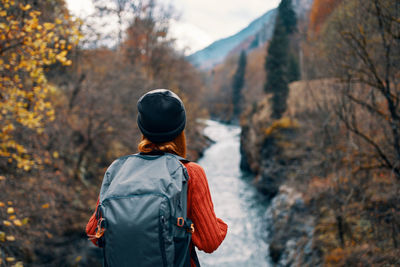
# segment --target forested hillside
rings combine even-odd
[[[399,119],[399,62],[400,52],[399,32],[400,2],[383,0],[365,1],[315,1],[311,10],[306,32],[300,26],[305,21],[298,21],[297,31],[285,38],[276,27],[265,60],[266,76],[263,99],[248,107],[241,117],[242,131],[242,167],[256,174],[255,185],[273,200],[268,212],[270,223],[270,256],[275,263],[285,265],[368,266],[395,266],[399,264],[400,216],[399,180],[398,163],[400,159],[398,145],[400,124]],[[300,67],[303,80],[291,83],[292,69],[290,61],[275,61],[275,57],[282,59],[290,55],[282,44],[289,40],[289,47],[298,46]],[[260,88],[245,86],[244,94],[260,94]],[[279,38],[279,46],[274,49],[274,38]],[[246,84],[255,82],[245,79]],[[282,1],[280,8],[287,1]]]
[[[87,21],[71,17],[63,1],[1,0],[0,5],[0,174],[0,266],[30,266],[72,266],[81,262],[97,259],[85,258],[85,251],[88,245],[84,227],[95,206],[99,187],[106,167],[117,157],[137,152],[137,143],[141,137],[136,125],[136,102],[143,93],[153,88],[168,88],[177,92],[188,107],[188,124],[186,130],[189,147],[189,158],[196,159],[207,143],[199,133],[201,126],[196,124],[195,119],[204,115],[199,100],[203,90],[201,75],[174,49],[174,42],[167,36],[170,15],[159,4],[147,5],[147,1],[125,1],[123,6],[121,1],[94,1],[97,10],[94,16],[118,16],[127,13],[132,15],[119,22],[129,25],[125,31],[122,27],[112,30],[118,36],[116,45],[111,48],[95,45],[109,38],[108,33],[94,27]],[[105,5],[110,8],[105,12]]]

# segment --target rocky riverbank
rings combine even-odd
[[[269,226],[268,232],[270,233],[268,240],[271,260],[280,266],[318,266],[320,261],[318,256],[313,248],[314,218],[300,193],[293,188],[283,185],[279,187],[279,191],[276,196],[272,199],[271,203],[266,212],[267,225]]]
[[[321,261],[318,251],[313,245],[315,219],[312,212],[313,208],[312,202],[306,195],[306,185],[302,183],[308,173],[307,158],[308,144],[303,139],[305,132],[301,123],[296,117],[286,113],[280,120],[271,120],[269,101],[266,97],[242,116],[241,152],[242,156],[241,168],[255,174],[254,186],[271,199],[271,204],[266,212],[269,228],[268,242],[270,246],[270,258],[276,264],[283,266],[318,265]]]
[[[374,169],[370,162],[362,167],[357,159],[368,146],[350,133],[337,113],[340,100],[337,96],[338,84],[332,79],[295,82],[290,85],[290,92],[287,101],[287,109],[280,119],[271,119],[268,96],[244,113],[241,120],[242,130],[241,140],[242,168],[255,174],[254,185],[272,200],[266,216],[269,221],[269,233],[270,255],[273,262],[279,266],[356,266],[382,266],[382,263],[399,264],[398,255],[399,233],[398,214],[398,182],[393,174],[389,171]],[[377,130],[374,134],[381,135]]]

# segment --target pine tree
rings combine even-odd
[[[267,73],[267,81],[264,88],[266,93],[272,93],[273,95],[271,99],[272,107],[272,118],[279,119],[286,109],[286,101],[289,91],[288,83],[297,79],[299,75],[298,66],[297,62],[294,57],[290,52],[290,35],[296,31],[297,19],[292,7],[291,0],[282,0],[278,8],[278,13],[272,39],[269,46],[265,65],[265,69]]]
[[[284,26],[287,34],[291,34],[295,32],[297,27],[297,20],[296,15],[293,9],[292,2],[291,0],[282,0],[278,8],[278,18]]]
[[[239,116],[241,111],[240,106],[240,101],[242,97],[241,92],[244,85],[245,80],[246,58],[246,54],[242,49],[238,62],[238,66],[236,71],[233,77],[232,84],[232,93],[233,113],[233,117],[235,120]]]
[[[295,81],[299,80],[301,78],[300,75],[300,71],[298,61],[296,57],[291,52],[289,59],[287,71],[288,81],[289,83]]]

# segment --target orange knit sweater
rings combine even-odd
[[[191,219],[195,227],[195,231],[192,236],[192,244],[204,252],[211,253],[217,249],[224,239],[227,233],[227,225],[220,219],[215,216],[213,205],[207,179],[203,168],[199,165],[192,162],[184,164],[187,169],[190,178],[188,185],[188,206],[187,208],[188,218]],[[86,233],[89,235],[94,235],[96,230],[97,222],[95,215],[96,211],[91,217],[86,227]],[[97,240],[93,240],[93,244],[97,245]],[[191,262],[191,266],[195,266],[193,259]],[[96,206],[96,210],[99,203],[98,199]]]

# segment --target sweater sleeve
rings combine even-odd
[[[194,224],[195,230],[192,236],[193,244],[199,249],[207,253],[211,253],[217,249],[224,239],[227,233],[227,224],[220,219],[216,217],[207,179],[203,169],[200,165],[190,162],[185,164],[190,178],[188,185],[188,216]]]
[[[90,218],[86,226],[86,234],[89,236],[94,236],[96,232],[96,228],[98,223],[98,221],[96,218],[96,214],[99,203],[99,198],[97,201],[96,208],[94,212]],[[97,239],[91,239],[94,245],[98,246],[97,241]]]

